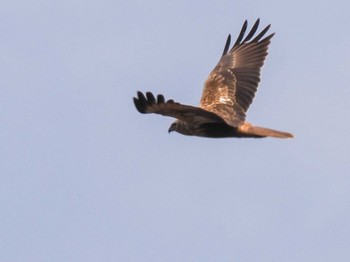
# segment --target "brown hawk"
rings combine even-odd
[[[221,59],[205,81],[204,87],[199,107],[184,105],[170,100],[166,101],[163,95],[155,96],[150,92],[143,93],[139,91],[134,99],[135,108],[141,113],[153,113],[173,117],[177,119],[169,128],[169,132],[175,131],[184,135],[218,138],[227,137],[250,137],[259,138],[263,137],[292,138],[292,134],[266,128],[255,126],[245,121],[247,111],[254,98],[260,79],[260,70],[268,53],[267,50],[274,33],[264,37],[271,25],[267,25],[260,33],[255,36],[260,20],[258,19],[253,26],[249,33],[245,36],[247,28],[247,21],[245,21],[238,37],[232,48],[230,50],[231,35],[228,36]]]

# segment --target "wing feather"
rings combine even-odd
[[[229,34],[226,42],[222,56],[225,56],[223,55],[227,54],[228,51],[230,46],[231,39],[231,35]]]
[[[204,123],[224,123],[225,121],[214,113],[205,110],[198,107],[195,107],[178,103],[171,100],[165,101],[164,95],[158,95],[156,100],[154,95],[150,92],[146,92],[146,96],[141,92],[137,92],[137,97],[133,98],[136,109],[141,113],[153,113],[176,118],[183,121],[193,124]]]
[[[260,20],[258,19],[253,26],[245,38],[244,38],[247,28],[247,21],[245,21],[237,39],[232,48],[228,52],[230,39],[227,40],[222,57],[217,65],[209,75],[205,83],[202,96],[199,107],[216,114],[223,118],[225,122],[232,126],[237,126],[244,122],[247,111],[254,98],[260,79],[260,71],[266,57],[268,46],[274,34],[270,34],[264,38],[271,25],[266,26],[261,32],[254,37],[259,26]]]

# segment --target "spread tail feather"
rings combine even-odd
[[[267,128],[256,126],[246,123],[245,123],[239,127],[240,131],[245,134],[260,137],[265,137],[284,138],[292,138],[294,137],[291,133],[280,131],[275,130]]]

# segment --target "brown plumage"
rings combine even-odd
[[[172,117],[178,119],[169,127],[169,132],[176,131],[185,135],[191,135],[205,137],[253,137],[257,138],[264,137],[291,138],[292,134],[261,127],[254,126],[245,121],[246,113],[255,95],[260,79],[260,71],[266,57],[268,46],[274,33],[264,37],[270,26],[265,27],[257,36],[254,36],[258,28],[260,20],[258,19],[253,26],[248,35],[244,38],[247,27],[247,21],[245,21],[238,37],[233,47],[229,50],[231,39],[231,35],[228,36],[222,56],[217,65],[209,75],[205,83],[199,107],[190,106],[177,103],[172,100],[165,101],[164,96],[159,94],[156,99],[153,94],[147,91],[146,96],[141,92],[137,92],[137,98],[134,98],[134,103],[137,109],[141,113],[154,113]]]

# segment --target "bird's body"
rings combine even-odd
[[[245,121],[246,113],[249,107],[252,102],[260,80],[260,70],[267,55],[267,51],[270,41],[274,34],[271,34],[263,38],[270,26],[268,26],[252,39],[259,25],[259,18],[245,38],[244,37],[247,26],[246,20],[237,39],[233,47],[229,50],[231,38],[229,34],[222,57],[217,65],[209,75],[204,85],[204,88],[199,107],[190,106],[177,103],[172,100],[165,101],[164,96],[159,94],[156,99],[152,93],[147,92],[145,96],[142,92],[138,92],[137,98],[134,98],[134,103],[137,109],[140,113],[154,113],[172,117],[178,119],[169,127],[169,132],[174,131],[185,135],[216,138],[229,137],[252,137],[256,138],[265,137],[289,138],[294,136],[292,134],[261,127],[254,126]]]

